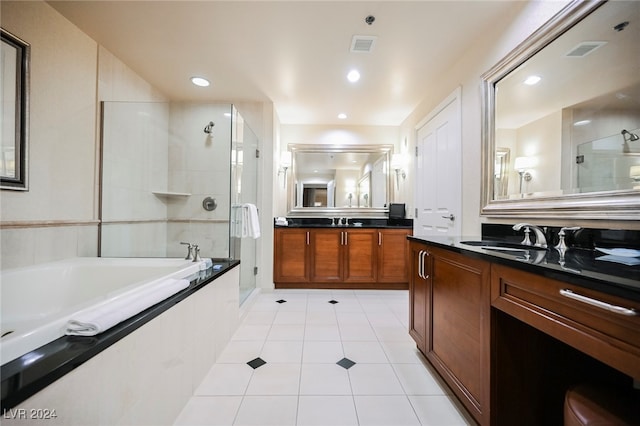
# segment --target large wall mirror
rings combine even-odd
[[[640,39],[640,1],[575,1],[570,4],[483,76],[483,189],[482,214],[488,216],[562,217],[602,219],[637,219],[640,212]]]
[[[372,216],[381,217],[386,214],[392,188],[389,170],[393,145],[317,145],[289,144],[288,149],[292,154],[292,172],[287,180],[288,206],[290,216]]]

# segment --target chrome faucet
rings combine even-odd
[[[519,223],[513,226],[513,230],[520,231],[524,227],[525,238],[520,244],[527,245],[531,245],[543,248],[547,248],[547,243],[546,238],[543,231],[540,227],[530,224],[526,223]],[[534,231],[536,238],[535,245],[530,241],[529,236],[530,228]]]
[[[187,249],[188,249],[187,255],[185,258],[185,260],[193,260],[192,249],[194,247],[191,243],[185,242],[180,242],[181,245],[187,245]]]

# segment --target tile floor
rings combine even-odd
[[[445,389],[434,377],[416,349],[408,333],[408,291],[328,290],[277,290],[257,296],[227,347],[175,421],[174,426],[195,425],[319,425],[323,426],[334,425],[465,425],[470,424],[452,402]]]

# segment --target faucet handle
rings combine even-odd
[[[554,248],[562,252],[566,251],[569,248],[566,246],[565,239],[565,231],[576,231],[582,228],[578,226],[574,226],[576,227],[562,227],[559,232],[558,234],[559,238],[559,242],[558,243]]]
[[[523,245],[531,246],[533,244],[530,239],[530,231],[531,233],[529,226],[525,226],[524,233],[524,238],[521,243]]]
[[[200,249],[198,245],[193,245],[194,251],[193,262],[197,262],[201,261],[200,254]]]

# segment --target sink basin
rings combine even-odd
[[[461,244],[466,245],[478,247],[484,249],[492,250],[509,251],[520,252],[532,250],[538,250],[545,251],[546,249],[541,247],[525,245],[500,241],[476,240],[470,241],[461,241]]]

